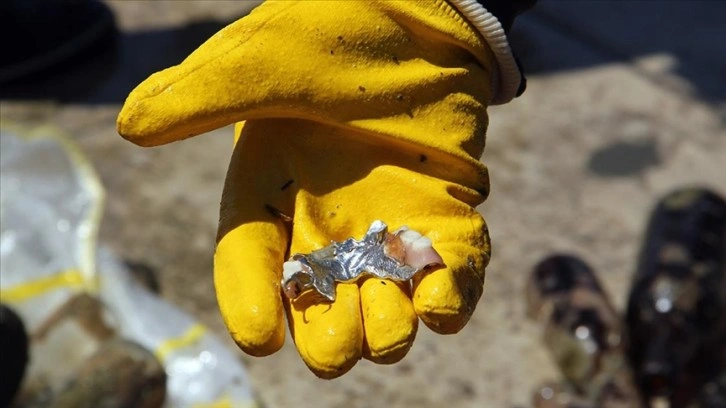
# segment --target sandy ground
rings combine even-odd
[[[726,49],[716,38],[726,38],[726,26],[714,16],[725,14],[724,2],[599,2],[545,1],[520,21],[511,37],[529,75],[527,94],[508,105],[492,108],[487,150],[482,158],[490,168],[493,192],[481,209],[490,225],[494,246],[484,295],[470,324],[456,336],[439,336],[422,326],[415,344],[405,360],[393,366],[378,366],[362,360],[350,373],[334,381],[318,380],[305,368],[289,339],[281,352],[267,358],[252,358],[241,354],[263,403],[270,407],[310,406],[329,407],[525,407],[537,383],[558,377],[534,325],[524,318],[523,286],[534,263],[555,250],[580,254],[594,267],[619,308],[623,307],[648,211],[660,195],[686,184],[706,185],[726,195]],[[158,271],[164,297],[200,319],[226,340],[228,336],[216,309],[211,269],[219,199],[231,145],[231,129],[225,128],[185,142],[146,150],[125,142],[115,132],[115,117],[127,91],[151,72],[176,63],[204,39],[251,7],[243,1],[110,1],[123,34],[112,54],[39,84],[40,91],[2,100],[2,119],[26,124],[53,123],[72,136],[91,157],[109,193],[101,240],[123,258],[143,263]]]

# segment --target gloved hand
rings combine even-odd
[[[326,379],[342,375],[362,357],[384,364],[398,361],[408,352],[416,334],[418,317],[435,332],[457,333],[468,321],[481,295],[490,249],[486,223],[474,208],[486,198],[489,189],[487,168],[478,160],[483,150],[488,119],[486,109],[495,96],[500,103],[512,98],[520,82],[518,70],[513,78],[509,49],[490,48],[480,32],[446,0],[428,2],[290,1],[266,3],[212,37],[181,64],[151,76],[130,94],[118,118],[118,132],[138,145],[153,146],[187,138],[237,121],[236,138],[222,199],[215,265],[215,285],[220,309],[232,337],[245,352],[258,356],[274,353],[284,342],[284,311],[299,354],[314,373]],[[299,298],[291,302],[280,294],[282,263],[293,253],[307,253],[348,237],[360,239],[374,219],[383,220],[392,230],[404,224],[430,238],[447,266],[418,276],[412,286],[373,278],[338,285],[335,303],[315,303]]]

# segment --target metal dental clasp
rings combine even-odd
[[[391,233],[383,221],[375,220],[361,240],[350,238],[341,242],[334,242],[325,247],[307,254],[296,254],[283,264],[282,288],[287,298],[294,299],[307,290],[314,290],[331,302],[335,300],[335,282],[353,282],[365,274],[379,278],[400,281],[408,281],[417,273],[427,268],[444,265],[442,258],[433,248],[431,240],[417,232],[404,226]]]

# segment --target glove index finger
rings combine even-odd
[[[215,269],[214,276],[216,292],[220,311],[230,333],[235,341],[244,352],[255,356],[271,355],[282,347],[285,335],[284,312],[280,291],[280,278],[287,242],[287,235],[285,227],[277,223],[260,221],[239,225],[220,238],[215,255]]]
[[[280,284],[283,264],[290,241],[289,219],[293,214],[291,188],[280,188],[290,178],[283,166],[275,165],[283,162],[282,155],[273,149],[264,136],[266,125],[247,122],[236,126],[237,141],[232,155],[220,205],[217,251],[215,255],[215,285],[220,311],[233,338],[244,351],[255,356],[268,355],[278,350],[284,342],[284,310],[281,297]]]

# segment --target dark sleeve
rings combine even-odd
[[[476,0],[498,19],[506,33],[509,33],[516,17],[520,14],[533,7],[538,0]],[[523,68],[520,62],[515,56],[515,60],[522,74],[520,85],[516,95],[518,97],[526,90],[526,80]]]
[[[509,32],[516,17],[520,14],[534,6],[537,0],[476,0],[497,18],[504,28],[505,32]]]

